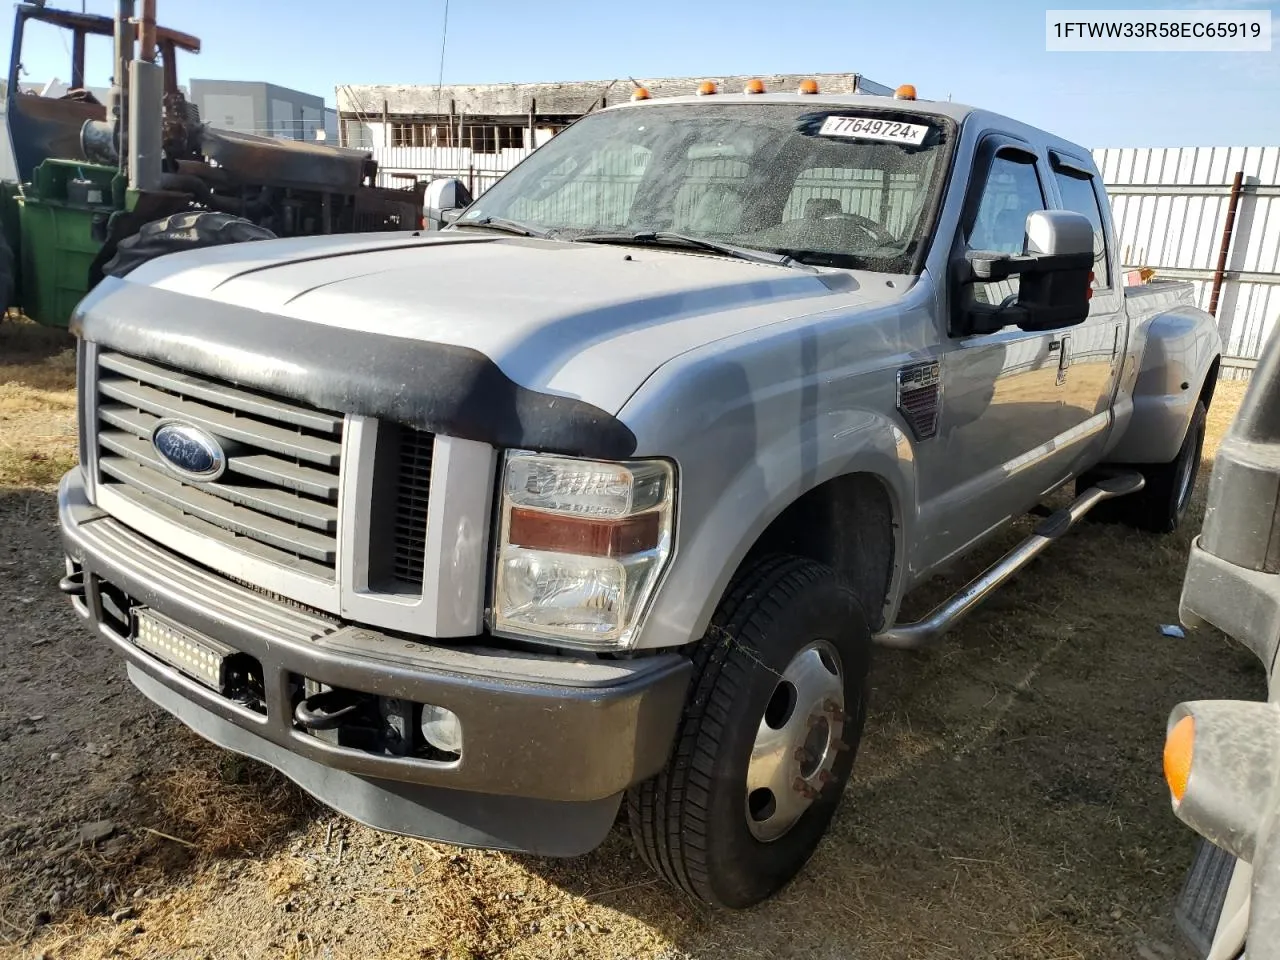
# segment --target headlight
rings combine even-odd
[[[625,649],[632,645],[645,610],[671,552],[675,471],[668,462],[656,460],[610,463],[514,451],[507,454],[504,466],[491,628],[496,634],[590,649]]]

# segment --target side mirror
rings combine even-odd
[[[1040,331],[1076,325],[1088,316],[1094,258],[1092,223],[1084,216],[1071,211],[1035,211],[1027,217],[1025,232],[1025,253],[1019,255],[970,250],[955,267],[957,314],[953,325],[960,334],[987,333],[1014,324],[1027,331]],[[999,304],[979,303],[973,294],[973,284],[1005,281],[1016,275],[1019,279],[1018,292]]]
[[[424,219],[427,230],[438,230],[457,217],[458,213],[472,203],[472,197],[465,184],[455,178],[432,180],[427,186],[424,198]],[[452,220],[446,216],[452,212]]]

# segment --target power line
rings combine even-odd
[[[437,118],[440,114],[443,90],[443,77],[447,39],[448,22],[449,0],[445,0],[444,5],[444,20],[443,24],[440,57],[440,63],[437,88],[437,99],[436,112]]]

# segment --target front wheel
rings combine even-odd
[[[729,588],[695,654],[695,673],[672,755],[662,773],[628,792],[628,822],[642,859],[672,883],[716,907],[744,908],[771,896],[800,871],[827,830],[851,772],[864,721],[871,638],[865,614],[853,593],[825,566],[795,557],[768,557],[754,563]]]

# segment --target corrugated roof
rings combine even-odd
[[[578,116],[598,105],[603,96],[609,104],[627,101],[633,88],[630,77],[609,80],[568,82],[455,85],[341,85],[335,89],[340,113],[376,118],[382,115],[384,101],[390,115],[448,115],[451,100],[457,113],[484,116],[526,116],[535,104],[537,115]],[[713,80],[726,92],[739,92],[748,80],[758,76],[770,90],[795,90],[803,79],[815,78],[825,93],[853,94],[859,77],[856,73],[801,75],[743,75],[714,77],[634,78],[657,98],[693,94],[702,80]]]

